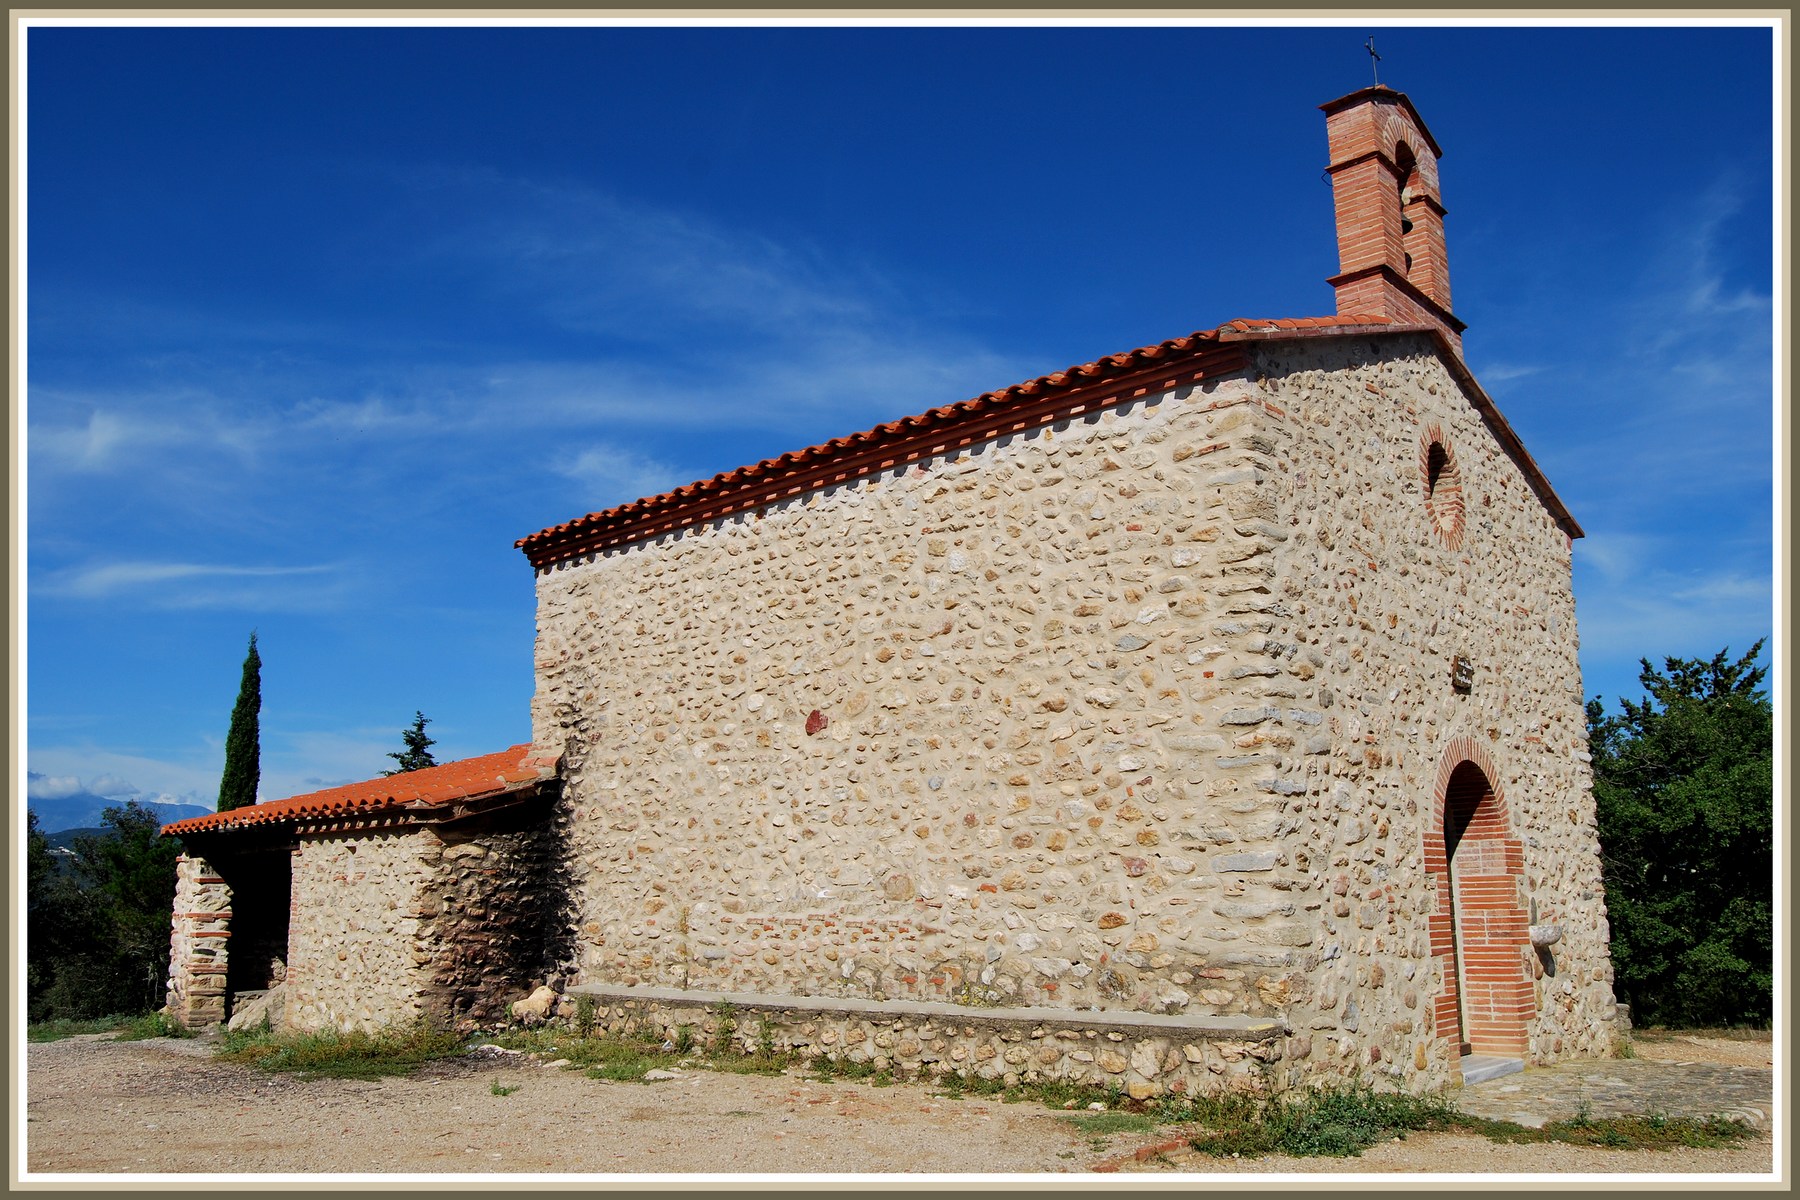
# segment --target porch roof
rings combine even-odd
[[[162,827],[162,834],[180,836],[270,824],[339,819],[350,816],[370,816],[389,812],[422,816],[465,802],[532,787],[557,774],[557,756],[537,754],[527,742],[495,753],[178,821]]]

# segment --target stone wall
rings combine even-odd
[[[1256,358],[1271,405],[1263,410],[1268,502],[1283,533],[1273,558],[1271,607],[1228,658],[1234,671],[1257,663],[1269,719],[1246,727],[1238,741],[1266,756],[1298,822],[1277,867],[1304,908],[1319,913],[1311,967],[1288,1015],[1340,1072],[1432,1070],[1431,1059],[1455,1060],[1455,1038],[1433,1012],[1454,967],[1442,873],[1444,789],[1458,763],[1473,762],[1491,777],[1491,807],[1511,828],[1493,833],[1519,853],[1503,905],[1509,910],[1511,970],[1532,1011],[1519,1015],[1515,1045],[1535,1062],[1611,1050],[1611,971],[1580,681],[1568,538],[1537,500],[1518,464],[1505,455],[1423,337],[1411,345],[1338,340],[1264,346]],[[1523,939],[1527,922],[1561,923],[1565,938],[1540,957]],[[1458,656],[1473,668],[1466,692],[1452,678]]]
[[[291,923],[282,1025],[293,1030],[372,1030],[424,1016],[431,947],[422,941],[425,895],[432,877],[427,840],[418,831],[404,829],[360,830],[303,835],[293,858]]]
[[[757,991],[1267,1015],[1284,1007],[1307,919],[1284,891],[1264,886],[1286,820],[1260,755],[1234,750],[1236,733],[1261,717],[1261,695],[1221,660],[1266,605],[1273,527],[1260,508],[1257,429],[1263,394],[1239,380],[1117,408],[783,506],[542,573],[535,732],[544,746],[567,747],[573,850],[586,869],[582,971],[595,980]]]
[[[1611,993],[1582,735],[1567,543],[1425,343],[1364,366],[1369,342],[1266,344],[1250,376],[1177,391],[541,572],[534,740],[563,752],[581,920],[576,978],[596,984],[1282,1019],[1299,1031],[1282,1067],[1292,1077],[1391,1071],[1409,1088],[1443,1084],[1455,1049],[1431,1019],[1444,965],[1432,952],[1433,875],[1424,867],[1440,759],[1456,736],[1479,736],[1490,748],[1527,851],[1522,896],[1572,929],[1531,1030],[1535,1058],[1595,1050]],[[1434,517],[1421,504],[1421,436],[1433,421],[1455,449],[1455,472],[1437,471]],[[1446,683],[1456,653],[1478,664],[1467,696]]]
[[[431,957],[421,967],[430,980],[423,993],[424,1006],[444,1020],[489,1023],[506,1020],[506,1004],[555,974],[568,953],[562,931],[569,920],[569,885],[558,828],[553,819],[555,798],[553,790],[537,800],[492,817],[419,833],[424,845],[422,861],[431,875],[420,904],[419,946]]]
[[[568,884],[557,831],[551,820],[556,794],[552,788],[533,800],[495,814],[437,827],[402,826],[302,834],[293,861],[292,903],[282,1024],[295,1029],[373,1029],[422,1017],[448,1022],[502,1020],[507,1002],[549,976],[566,956],[559,933],[566,920]]]

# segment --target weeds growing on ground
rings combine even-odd
[[[74,1036],[116,1032],[128,1028],[133,1022],[142,1018],[119,1014],[89,1019],[76,1019],[60,1018],[27,1024],[27,1042],[40,1043],[58,1041]]]
[[[1196,1149],[1216,1156],[1282,1154],[1293,1156],[1354,1156],[1384,1139],[1421,1131],[1455,1131],[1476,1134],[1504,1144],[1562,1142],[1570,1145],[1625,1149],[1713,1148],[1755,1136],[1745,1124],[1720,1118],[1595,1117],[1584,1103],[1573,1118],[1536,1128],[1459,1113],[1449,1100],[1375,1091],[1364,1085],[1254,1101],[1194,1102],[1195,1118],[1209,1130],[1191,1141]]]
[[[226,1033],[217,1054],[221,1060],[259,1066],[265,1070],[298,1073],[304,1078],[322,1077],[364,1079],[407,1074],[426,1061],[464,1054],[468,1045],[455,1033],[423,1020],[412,1025],[392,1027],[376,1033],[327,1031],[302,1034],[273,1033],[265,1029]]]
[[[1096,1152],[1104,1149],[1107,1139],[1118,1133],[1152,1133],[1158,1122],[1148,1114],[1105,1110],[1073,1112],[1059,1115],[1064,1120],[1089,1139],[1091,1148]]]
[[[117,1034],[117,1040],[140,1040],[159,1037],[186,1038],[194,1035],[160,1010],[136,1015],[115,1014],[99,1018],[77,1020],[59,1019],[29,1024],[26,1029],[28,1042],[40,1043],[61,1040],[72,1036],[111,1033]]]
[[[782,1055],[745,1054],[728,1046],[703,1058],[694,1058],[692,1029],[679,1025],[672,1039],[665,1041],[660,1032],[639,1030],[626,1034],[604,1034],[582,1037],[567,1027],[548,1026],[530,1030],[510,1030],[493,1036],[493,1044],[550,1058],[567,1058],[572,1067],[584,1069],[591,1078],[619,1081],[642,1081],[646,1072],[696,1066],[728,1073],[779,1074],[790,1064]]]
[[[596,1019],[596,1005],[592,996],[583,994],[577,996],[575,1000],[574,1026],[578,1036],[585,1039],[592,1036]]]
[[[1584,1104],[1571,1119],[1534,1128],[1462,1114],[1447,1099],[1377,1091],[1365,1084],[1275,1095],[1169,1096],[1140,1101],[1127,1098],[1118,1088],[1054,1081],[1014,1082],[947,1072],[919,1078],[946,1098],[995,1097],[1004,1102],[1030,1101],[1065,1110],[1062,1116],[1098,1149],[1114,1134],[1150,1132],[1160,1125],[1185,1124],[1203,1130],[1190,1143],[1201,1152],[1222,1156],[1353,1156],[1385,1139],[1423,1131],[1460,1131],[1507,1143],[1548,1142],[1624,1149],[1717,1148],[1756,1136],[1746,1124],[1722,1118],[1596,1117]],[[696,1057],[692,1026],[680,1024],[666,1042],[659,1028],[604,1035],[565,1025],[510,1030],[488,1039],[496,1045],[567,1062],[596,1079],[641,1082],[649,1071],[693,1067],[738,1073],[779,1074],[803,1062],[815,1077],[890,1085],[902,1078],[891,1067],[819,1055],[808,1058],[775,1049],[773,1026],[760,1021],[753,1052],[733,1045],[735,1010],[721,1004],[715,1015],[711,1053]],[[441,1027],[424,1023],[377,1033],[272,1034],[265,1029],[226,1034],[219,1058],[312,1077],[368,1078],[408,1072],[425,1061],[466,1053],[467,1043]],[[55,1022],[29,1028],[30,1040],[43,1041],[80,1033],[143,1028],[136,1036],[180,1036],[160,1014],[95,1022]],[[493,1094],[504,1097],[519,1089],[493,1085]]]
[[[1351,1086],[1255,1101],[1244,1098],[1199,1106],[1213,1110],[1200,1117],[1211,1131],[1192,1140],[1193,1147],[1205,1153],[1221,1156],[1236,1155],[1248,1157],[1276,1152],[1296,1156],[1352,1156],[1386,1138],[1410,1132],[1448,1128],[1455,1111],[1445,1100],[1394,1093],[1379,1093],[1366,1086]]]
[[[184,1039],[194,1036],[192,1032],[162,1011],[155,1011],[141,1016],[131,1021],[119,1034],[117,1040],[142,1040],[156,1038],[171,1038]]]

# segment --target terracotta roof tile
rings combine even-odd
[[[436,807],[457,800],[490,795],[547,777],[555,772],[555,760],[534,755],[528,742],[495,753],[217,813],[187,819],[164,826],[161,833],[178,836],[201,832],[354,813],[372,815],[393,811]]]

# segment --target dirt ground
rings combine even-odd
[[[1356,1159],[1213,1160],[1180,1148],[1186,1137],[1178,1126],[1091,1139],[1056,1112],[1034,1104],[945,1098],[923,1084],[880,1087],[859,1083],[690,1071],[656,1083],[615,1083],[523,1059],[455,1060],[431,1064],[409,1077],[374,1081],[303,1080],[213,1061],[206,1039],[121,1042],[97,1034],[29,1046],[25,1132],[26,1181],[60,1173],[139,1174],[258,1173],[394,1176],[444,1174],[698,1175],[951,1173],[960,1175],[1177,1172],[1189,1174],[1542,1173],[1763,1174],[1774,1170],[1769,1136],[1727,1150],[1609,1151],[1554,1145],[1504,1146],[1466,1135],[1415,1134],[1374,1147]],[[1638,1041],[1639,1057],[1769,1066],[1770,1042],[1675,1035]]]

